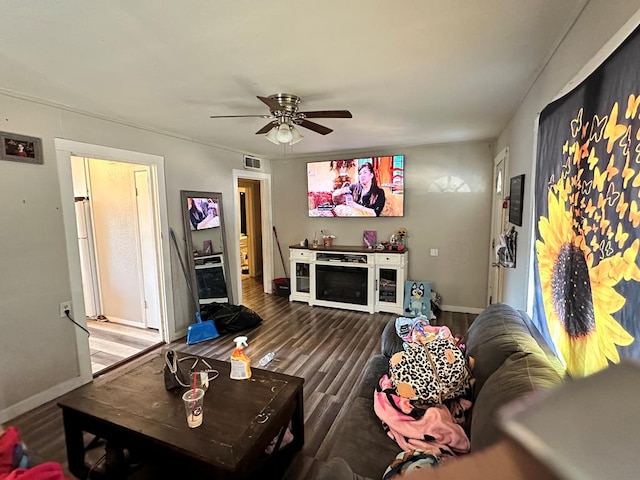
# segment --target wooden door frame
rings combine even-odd
[[[162,336],[165,341],[173,341],[179,337],[175,332],[175,322],[169,240],[162,232],[168,231],[168,215],[164,169],[164,157],[155,155],[90,144],[55,137],[56,156],[61,196],[61,201],[70,279],[73,317],[81,323],[85,323],[79,250],[77,235],[71,166],[71,156],[94,158],[149,165],[154,187],[152,194],[157,222],[155,235],[157,239],[159,270],[162,274],[160,278],[160,288],[162,316]],[[76,337],[79,365],[79,385],[93,380],[88,339],[82,330],[76,329]]]
[[[273,219],[271,195],[271,174],[237,169],[233,169],[232,173],[233,177],[233,223],[234,240],[231,253],[232,263],[231,268],[236,272],[240,272],[240,226],[238,221],[240,208],[237,193],[239,186],[238,179],[260,180],[260,188],[261,220],[262,230],[263,292],[271,294],[273,290],[272,282],[274,273],[273,260],[274,249],[273,242],[273,237],[270,233],[273,229]],[[236,278],[237,303],[242,304],[242,275],[238,274]]]

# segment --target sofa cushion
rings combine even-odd
[[[474,358],[473,375],[476,380],[474,387],[474,398],[481,390],[485,382],[509,356],[517,352],[533,353],[543,355],[543,351],[534,338],[517,310],[507,304],[492,304],[485,309],[473,322],[469,328],[466,340],[466,355]]]
[[[502,406],[523,395],[538,389],[549,389],[561,384],[563,379],[543,353],[517,352],[508,357],[504,362],[486,381],[477,398],[473,408],[470,435],[471,445],[470,452],[485,448],[495,443],[503,436],[499,427],[496,415],[498,411]]]
[[[347,462],[342,457],[334,457],[320,467],[316,480],[370,480],[353,472]]]
[[[381,478],[385,470],[401,449],[394,441],[387,436],[383,429],[382,424],[374,412],[372,390],[370,398],[356,397],[340,420],[335,436],[335,440],[327,457],[341,457],[345,459],[353,472],[363,476],[377,479]]]

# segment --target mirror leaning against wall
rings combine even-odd
[[[222,194],[217,192],[187,191],[181,190],[181,204],[187,250],[187,262],[191,277],[191,283],[198,298],[199,306],[214,303],[232,303],[232,291],[230,287],[229,267],[223,218]]]

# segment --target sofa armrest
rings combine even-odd
[[[562,384],[563,380],[562,376],[558,374],[543,353],[516,352],[509,357],[486,381],[479,393],[473,408],[470,435],[472,452],[484,449],[499,441],[504,436],[499,425],[498,414],[501,407],[518,398],[536,390],[547,390]]]
[[[473,374],[476,380],[474,388],[474,396],[476,397],[489,377],[513,354],[519,352],[538,354],[547,357],[534,337],[523,317],[517,310],[506,304],[499,304],[489,305],[473,322],[468,331],[466,342],[466,355],[474,358]]]
[[[389,358],[398,352],[403,350],[403,343],[402,339],[398,336],[395,327],[395,319],[390,319],[385,326],[381,336],[381,353]]]
[[[381,354],[379,354],[372,357],[367,364],[361,380],[357,389],[356,397],[361,397],[369,399],[372,401],[374,391],[378,385],[379,380],[384,374],[389,372],[389,358]]]

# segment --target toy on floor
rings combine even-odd
[[[421,282],[413,282],[410,291],[410,296],[407,307],[405,308],[405,312],[414,316],[425,315],[429,315],[430,309],[430,295],[425,297],[425,285]]]

